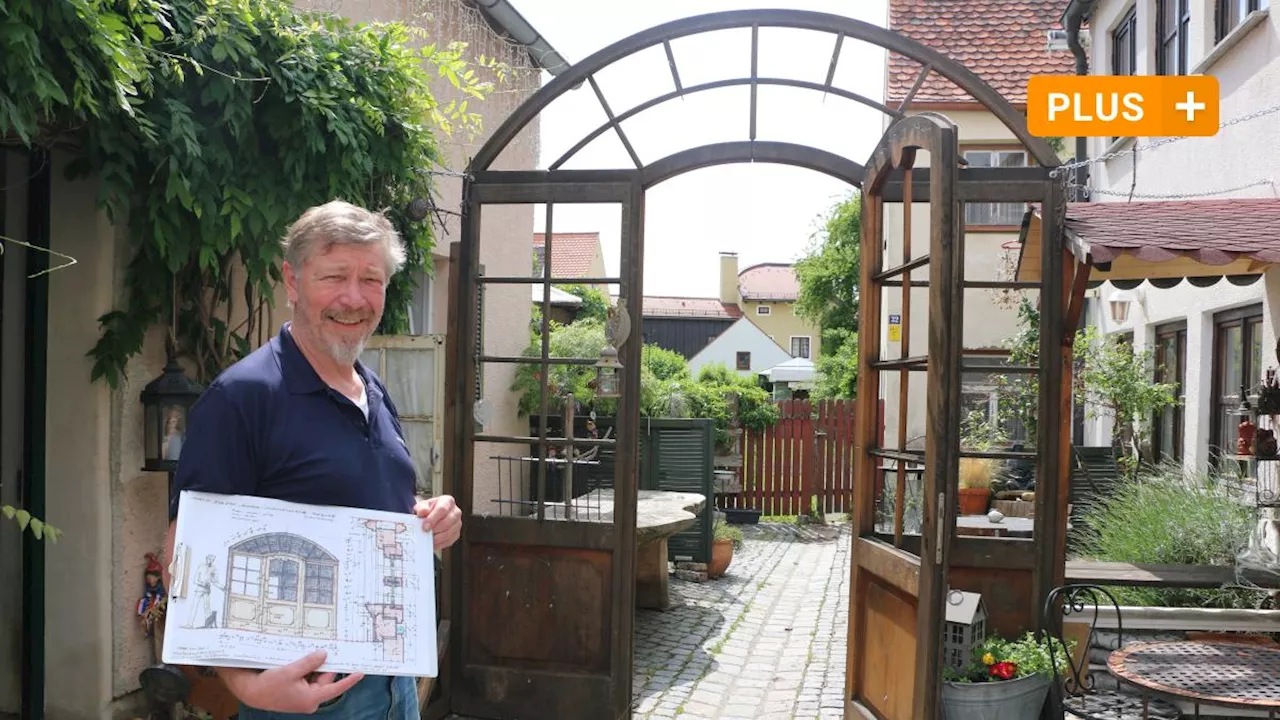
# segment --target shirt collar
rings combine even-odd
[[[291,321],[287,321],[283,324],[274,344],[274,353],[286,386],[291,394],[306,394],[327,390],[328,386],[321,378],[301,351],[290,333]],[[354,367],[366,385],[366,392],[372,405],[376,396],[379,400],[381,396],[367,367],[358,358]]]

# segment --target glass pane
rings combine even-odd
[[[1262,324],[1260,319],[1247,321],[1250,343],[1250,363],[1246,369],[1247,375],[1242,381],[1251,387],[1261,381],[1261,372],[1263,352],[1262,341]]]
[[[417,486],[420,492],[431,494],[435,492],[432,484],[433,452],[434,446],[433,433],[434,427],[432,421],[402,419],[401,424],[410,455],[413,461],[417,476]]]
[[[1223,371],[1219,379],[1219,393],[1225,397],[1237,395],[1243,376],[1243,343],[1242,326],[1225,328],[1222,332],[1222,345]]]
[[[279,558],[272,558],[269,565],[268,600],[297,601],[298,573],[298,563],[294,560]]]
[[[437,349],[432,345],[420,348],[386,350],[386,370],[383,380],[401,415],[429,416],[433,413],[435,397],[435,366]]]

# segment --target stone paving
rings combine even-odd
[[[667,611],[638,611],[636,624],[633,718],[663,720],[790,718],[842,718],[849,575],[849,525],[837,520],[826,526],[774,525],[743,526],[744,540],[724,578],[699,584],[671,578],[673,608]]]

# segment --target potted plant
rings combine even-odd
[[[1052,655],[1048,646],[1040,642],[1033,633],[1029,632],[1012,641],[997,637],[989,638],[975,648],[972,661],[962,669],[945,668],[942,692],[943,720],[1022,720],[1039,717],[1054,676]],[[1056,646],[1058,667],[1067,667],[1069,649]]]
[[[741,530],[725,521],[721,515],[717,513],[713,522],[713,540],[711,561],[708,563],[707,572],[709,578],[719,578],[723,576],[731,563],[735,549],[741,545],[743,537]]]
[[[994,460],[987,458],[961,457],[959,464],[959,505],[961,515],[981,515],[986,513],[992,492],[992,483],[998,466]],[[987,452],[1004,445],[1007,439],[997,423],[989,420],[979,410],[969,411],[962,425],[963,447],[968,450]]]

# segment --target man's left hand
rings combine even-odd
[[[431,498],[419,500],[415,506],[414,511],[417,516],[424,519],[423,530],[433,532],[434,548],[440,550],[451,546],[457,541],[460,535],[462,523],[462,513],[454,498],[448,495],[443,495]]]

